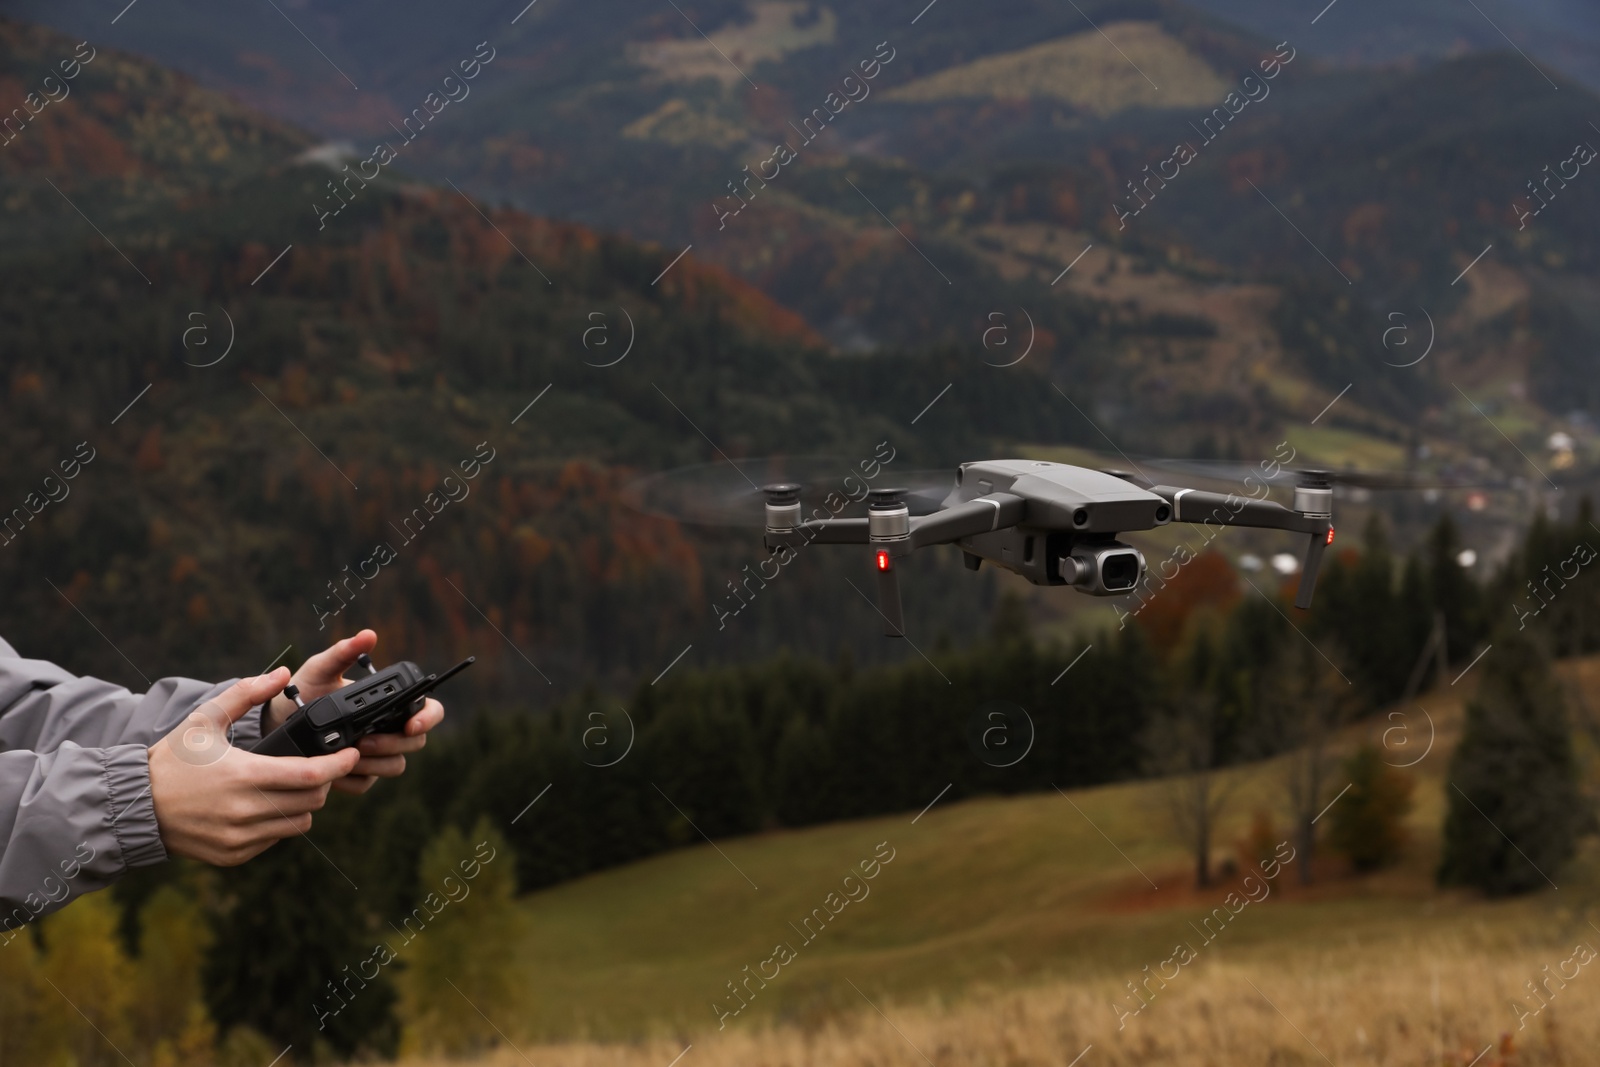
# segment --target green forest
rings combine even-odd
[[[1002,597],[978,642],[929,649],[929,658],[888,667],[787,657],[742,667],[683,671],[616,697],[593,687],[562,701],[548,717],[482,713],[432,743],[407,775],[364,798],[329,804],[309,839],[285,842],[244,868],[214,871],[184,862],[136,874],[101,896],[14,936],[21,948],[0,954],[22,983],[88,964],[74,957],[94,931],[115,928],[119,936],[93,950],[117,973],[182,972],[156,1005],[110,992],[102,1011],[148,1048],[185,1041],[228,1064],[268,1046],[391,1054],[401,1047],[406,998],[437,977],[427,953],[348,986],[348,968],[413,932],[408,917],[481,925],[467,947],[504,942],[492,924],[514,922],[511,896],[701,841],[923,808],[931,801],[1065,789],[1165,772],[1190,776],[1301,746],[1401,698],[1416,663],[1437,669],[1427,645],[1436,610],[1448,620],[1445,685],[1464,667],[1486,671],[1484,715],[1514,725],[1496,687],[1542,686],[1551,742],[1574,727],[1541,657],[1594,651],[1600,586],[1587,570],[1564,582],[1560,565],[1595,537],[1587,507],[1573,523],[1536,522],[1511,566],[1485,586],[1462,575],[1452,522],[1443,519],[1420,552],[1397,558],[1378,522],[1327,566],[1318,612],[1290,621],[1287,591],[1243,594],[1227,563],[1213,553],[1198,558],[1152,600],[1162,606],[1120,632],[1089,633],[1065,646],[1037,642],[1020,599]],[[1512,791],[1516,771],[1474,771],[1464,745],[1474,804],[1520,803],[1527,817],[1549,822],[1552,803],[1568,820],[1540,854],[1544,865],[1559,864],[1586,823],[1570,767]],[[1369,772],[1373,824],[1350,823],[1374,866],[1390,861],[1384,841],[1386,770]],[[492,854],[474,891],[491,901],[451,912],[441,893],[452,868]],[[1440,878],[1512,893],[1534,888],[1513,859],[1507,884],[1456,859]],[[1482,857],[1496,843],[1452,809],[1459,856]],[[1509,736],[1484,735],[1491,761],[1521,750],[1518,725]],[[1529,584],[1547,580],[1552,562],[1557,574],[1538,617],[1528,616]],[[474,971],[489,998],[499,977],[492,958]],[[48,1022],[9,1032],[54,1041]]]

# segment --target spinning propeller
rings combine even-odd
[[[866,465],[841,458],[812,456],[756,458],[679,468],[642,478],[623,489],[624,500],[639,511],[696,525],[761,527],[764,522],[765,486],[792,485],[808,512],[816,508],[848,515],[864,515],[870,486],[891,480],[905,488],[904,497],[913,514],[928,514],[937,511],[955,483],[952,470],[931,471],[890,471],[892,465],[868,461]]]

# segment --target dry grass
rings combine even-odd
[[[909,82],[889,93],[890,99],[918,102],[968,98],[1043,98],[1064,100],[1094,115],[1108,115],[1132,107],[1177,107],[1218,103],[1229,85],[1199,57],[1153,22],[1122,21],[1103,25],[1104,36],[1091,30],[1014,51],[986,57]],[[1141,72],[1159,72],[1160,89]]]
[[[811,17],[807,4],[798,0],[754,0],[748,5],[749,21],[721,26],[704,37],[686,34],[676,38],[629,45],[629,52],[634,61],[653,69],[667,80],[685,82],[713,79],[726,86],[736,85],[743,77],[735,65],[748,73],[760,62],[780,59],[790,52],[834,41],[837,29],[837,16],[825,7]]]
[[[877,1001],[810,1026],[730,1027],[726,1032],[627,1044],[572,1043],[504,1048],[472,1063],[474,1067],[512,1067],[529,1061],[545,1067],[664,1067],[693,1040],[683,1067],[919,1067],[923,1065],[1067,1065],[1091,1046],[1082,1067],[1111,1065],[1225,1067],[1242,1064],[1468,1065],[1500,1067],[1590,1063],[1600,1040],[1600,976],[1587,967],[1523,1030],[1511,1005],[1523,982],[1566,957],[1564,951],[1483,951],[1464,941],[1417,940],[1307,955],[1269,964],[1221,959],[1195,962],[1120,1031],[1111,1004],[1120,989],[1116,980],[1057,982],[1014,991],[981,990],[954,1004]],[[412,1061],[411,1067],[443,1067],[468,1061]],[[1585,933],[1571,938],[1600,945],[1600,938],[1580,923]]]
[[[721,148],[733,147],[749,140],[751,135],[742,127],[709,110],[701,109],[679,97],[667,101],[654,111],[631,122],[622,129],[623,136],[638,140],[657,141],[675,145],[706,144]]]
[[[667,1067],[692,1043],[677,1067],[1015,1067],[1131,1065],[1416,1065],[1420,1067],[1535,1067],[1596,1062],[1600,1039],[1600,959],[1582,968],[1523,1029],[1515,1005],[1538,1006],[1524,984],[1556,971],[1580,943],[1599,950],[1600,841],[1590,839],[1553,888],[1505,902],[1433,886],[1448,757],[1460,728],[1462,693],[1449,689],[1422,697],[1438,729],[1431,753],[1418,759],[1412,847],[1400,867],[1355,878],[1325,855],[1309,888],[1287,867],[1262,902],[1245,906],[1209,944],[1191,926],[1242,882],[1237,872],[1203,893],[1189,888],[1181,855],[1152,834],[1147,782],[1074,792],[1072,806],[1054,795],[940,805],[914,825],[901,816],[723,842],[728,857],[762,879],[757,894],[710,848],[672,854],[530,896],[525,997],[515,1013],[494,1022],[512,1040],[474,1060],[412,1059],[408,1067]],[[900,853],[856,911],[855,906],[744,1012],[720,1031],[709,1005],[742,963],[756,960],[840,867],[887,837]],[[1242,836],[1245,816],[1274,797],[1275,763],[1238,768],[1238,801],[1222,844]],[[1120,1028],[1116,1004],[1134,1005],[1127,983],[1157,972],[1181,939],[1198,956]],[[1563,664],[1561,672],[1576,690],[1600,688],[1600,658]],[[1595,767],[1595,748],[1580,731],[1580,758]],[[1352,732],[1347,743],[1385,727],[1386,718]],[[1135,863],[1161,884],[1153,891],[1130,866]]]

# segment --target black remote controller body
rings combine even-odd
[[[370,658],[364,655],[358,661],[369,670],[369,675],[351,682],[307,704],[301,702],[292,685],[284,691],[299,705],[286,721],[254,746],[253,753],[275,756],[318,756],[354,746],[361,737],[374,733],[398,733],[412,714],[422,709],[427,693],[476,661],[472,656],[441,674],[424,674],[414,662],[400,661],[379,671],[371,666]]]

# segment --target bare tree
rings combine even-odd
[[[1301,884],[1309,884],[1313,879],[1312,863],[1316,844],[1316,822],[1332,796],[1328,797],[1334,766],[1333,743],[1337,729],[1347,720],[1354,704],[1350,685],[1320,650],[1302,642],[1289,647],[1263,673],[1258,692],[1257,735],[1249,747],[1264,756],[1283,752],[1282,790],[1290,812]]]
[[[1210,857],[1217,824],[1233,792],[1233,785],[1220,772],[1217,739],[1217,701],[1208,693],[1198,693],[1154,717],[1144,735],[1147,769],[1161,777],[1158,794],[1175,836],[1193,855],[1196,885],[1201,888],[1211,884]]]

